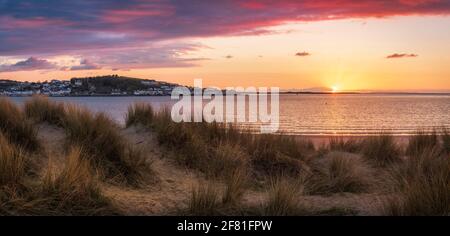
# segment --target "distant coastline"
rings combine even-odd
[[[114,97],[137,96],[170,96],[174,88],[182,85],[160,81],[119,76],[117,75],[102,76],[79,78],[73,78],[69,80],[55,80],[40,82],[25,82],[10,80],[0,80],[0,96],[17,97],[27,97],[35,95],[43,95],[51,97]],[[307,91],[310,89],[305,89],[293,91],[291,90],[280,91],[280,95],[420,95],[449,96],[450,92],[444,92],[440,91],[434,92],[382,91],[337,91],[339,92],[328,91],[324,88],[320,88],[322,91],[316,89],[316,91]],[[193,87],[189,87],[192,91]]]
[[[322,95],[320,94],[327,95],[344,95],[348,94],[365,95],[450,95],[450,92],[293,92],[288,91],[284,92],[280,92],[280,94],[304,95],[310,95],[308,94],[317,95]]]
[[[392,95],[407,96],[411,95],[424,96],[450,96],[450,93],[369,93],[361,92],[363,93],[349,92],[336,93],[320,92],[280,92],[279,95],[336,95],[376,95]],[[0,93],[0,96],[13,97],[31,97],[37,95],[44,95],[50,97],[170,97],[170,94],[154,95],[135,95],[129,94],[124,95],[106,94],[99,94],[77,95],[51,95],[41,94],[19,95],[6,95]]]

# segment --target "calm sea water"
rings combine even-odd
[[[287,134],[318,135],[330,135],[334,134],[345,135],[359,135],[376,134],[382,132],[387,132],[397,135],[408,135],[419,129],[429,129],[445,127],[450,128],[450,96],[446,95],[371,95],[351,94],[345,95],[280,95],[280,131]],[[56,97],[51,100],[80,104],[94,111],[105,112],[118,122],[123,124],[126,111],[128,106],[136,102],[144,102],[152,104],[157,109],[164,106],[171,106],[174,102],[168,97]],[[28,98],[10,98],[20,104]],[[243,124],[249,128],[256,128],[255,124]]]

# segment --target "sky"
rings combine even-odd
[[[0,0],[0,79],[10,79],[24,81],[40,81],[99,75],[115,74],[192,85],[194,79],[202,78],[204,86],[276,86],[285,89],[330,88],[341,91],[359,90],[382,91],[450,91],[450,0],[276,0],[133,0],[129,1],[113,0],[85,0],[69,1],[47,0]]]

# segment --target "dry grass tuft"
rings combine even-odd
[[[127,184],[135,185],[139,183],[142,177],[142,173],[148,171],[148,167],[141,152],[133,149],[119,133],[117,125],[103,113],[93,114],[89,111],[75,106],[67,106],[67,112],[69,114],[64,121],[64,127],[66,131],[67,139],[67,146],[76,145],[80,146],[90,157],[90,161],[94,168],[99,169],[106,178],[124,180]]]
[[[253,137],[251,143],[246,147],[250,153],[253,167],[259,172],[271,176],[286,175],[293,176],[297,176],[305,170],[306,166],[304,160],[307,159],[307,155],[315,150],[312,144],[313,143],[296,140],[292,137],[275,135],[258,135]]]
[[[357,156],[344,153],[335,152],[329,154],[321,159],[313,168],[313,173],[308,177],[307,184],[307,191],[311,194],[323,194],[328,195],[328,194],[345,192],[356,193],[366,192],[371,187],[371,173],[363,161]]]
[[[13,143],[22,147],[28,151],[34,151],[38,150],[40,146],[37,137],[37,132],[33,124],[29,121],[18,107],[6,98],[0,98],[0,131]]]
[[[442,139],[443,147],[446,153],[449,154],[450,154],[450,131],[446,129],[443,130]]]
[[[331,137],[328,144],[328,149],[332,151],[339,151],[353,153],[358,153],[361,149],[361,141],[353,138],[335,137]]]
[[[225,187],[226,185],[225,191],[223,195],[222,202],[225,205],[238,205],[239,202],[242,198],[248,185],[248,176],[244,169],[240,168],[231,172],[225,180]]]
[[[439,139],[438,134],[434,131],[430,132],[422,131],[418,131],[415,135],[410,138],[409,141],[406,151],[406,154],[411,156],[415,156],[420,155],[425,151],[433,149],[439,146]]]
[[[240,146],[232,144],[226,143],[219,144],[213,151],[212,155],[209,159],[208,163],[205,165],[207,169],[205,171],[208,176],[219,178],[227,178],[235,174],[236,171],[241,172],[247,169],[249,164],[249,156],[242,150]]]
[[[305,211],[298,201],[299,196],[301,193],[299,184],[297,182],[280,177],[277,177],[271,181],[269,190],[268,191],[268,199],[266,203],[262,206],[263,211],[263,215],[272,216],[281,216],[304,215]]]
[[[435,215],[448,216],[450,212],[450,160],[448,156],[442,155],[440,150],[436,147],[432,149],[426,150],[420,154],[413,156],[407,161],[394,167],[390,172],[394,183],[398,191],[398,195],[387,200],[385,206],[385,210],[388,215],[401,215],[416,216],[420,215],[427,216]]]
[[[18,185],[22,183],[23,178],[25,175],[25,159],[22,151],[13,145],[5,138],[0,131],[0,187],[7,186],[13,187]]]
[[[188,213],[189,215],[202,216],[207,216],[218,215],[218,212],[221,206],[219,196],[219,191],[216,186],[212,183],[209,182],[204,184],[200,184],[193,189],[190,201],[189,200]]]
[[[376,166],[380,167],[384,167],[392,164],[401,161],[400,155],[401,151],[395,142],[393,136],[384,134],[376,136],[367,138],[363,141],[362,146],[362,152],[365,157],[372,163]]]
[[[65,116],[65,107],[63,103],[59,103],[50,101],[47,97],[41,96],[34,96],[25,102],[24,109],[25,113],[28,118],[32,119],[37,122],[47,122],[50,124],[58,126],[62,126]]]
[[[128,107],[128,112],[125,119],[126,121],[126,127],[131,127],[129,126],[140,124],[146,127],[148,127],[152,125],[155,113],[151,105],[143,103],[136,103]]]
[[[99,187],[95,173],[85,155],[80,148],[73,148],[69,153],[67,157],[67,162],[64,168],[59,174],[55,175],[53,170],[50,168],[45,176],[40,194],[41,198],[45,199],[44,203],[46,214],[53,215],[109,215],[116,214],[108,199],[103,196]]]
[[[16,168],[16,176],[8,178],[9,185],[0,187],[0,214],[5,215],[115,215],[120,213],[111,205],[111,202],[102,195],[97,180],[95,172],[80,149],[72,149],[67,157],[67,162],[64,168],[60,172],[49,165],[47,172],[42,181],[21,180],[25,178],[23,168],[18,167],[23,163],[21,161]],[[20,189],[12,184],[18,185],[20,182]]]

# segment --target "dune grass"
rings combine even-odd
[[[37,131],[33,124],[29,121],[21,110],[14,104],[6,98],[0,98],[0,131],[13,143],[22,147],[27,151],[35,151],[41,147],[37,138]]]
[[[353,193],[359,193],[368,191],[370,184],[370,172],[363,161],[357,156],[349,154],[337,152],[333,152],[322,158],[313,166],[313,171],[307,178],[307,191],[311,194],[322,194],[329,195],[329,194],[346,192]]]
[[[22,153],[19,149],[7,142],[5,138],[0,135],[0,215],[110,215],[121,214],[111,204],[110,200],[103,196],[100,190],[95,173],[86,158],[79,149],[74,149],[70,151],[66,158],[67,162],[64,168],[60,171],[51,167],[47,170],[43,180],[36,176],[27,175],[25,169],[26,160]]]
[[[231,172],[225,180],[225,190],[222,199],[222,203],[226,206],[233,206],[238,205],[245,192],[248,187],[248,174],[245,169],[239,168]]]
[[[263,215],[270,216],[280,216],[301,215],[305,214],[305,210],[301,205],[299,201],[299,195],[301,194],[301,190],[298,182],[281,177],[276,177],[270,181],[270,185],[267,193],[268,197],[267,201],[262,205]]]
[[[235,175],[235,172],[240,172],[247,171],[249,164],[249,156],[242,150],[240,146],[233,144],[224,143],[220,144],[215,148],[211,158],[207,165],[207,170],[204,172],[208,173],[208,176],[213,176],[219,178],[227,178],[231,175]]]
[[[446,129],[443,129],[442,140],[443,147],[446,153],[449,154],[450,154],[450,131]]]
[[[153,106],[148,105],[144,103],[136,103],[130,106],[129,105],[128,111],[125,118],[126,127],[131,127],[129,126],[140,124],[146,127],[150,127],[151,126],[153,122],[153,118],[155,113],[152,107]]]
[[[448,156],[442,155],[440,149],[434,147],[413,156],[406,162],[400,164],[391,169],[390,173],[398,192],[397,196],[387,200],[385,206],[385,210],[388,215],[401,215],[414,216],[419,215],[428,216],[435,215],[448,216],[450,212],[450,160]]]
[[[127,117],[127,125],[139,124],[143,124],[147,127],[152,128],[157,134],[159,143],[177,152],[177,160],[182,164],[190,168],[201,170],[209,176],[214,177],[220,176],[238,166],[246,165],[249,161],[254,169],[264,175],[275,176],[281,173],[290,174],[294,176],[299,174],[302,170],[303,160],[314,151],[314,146],[310,141],[298,140],[293,137],[282,135],[254,135],[240,131],[233,126],[227,126],[222,124],[201,122],[197,123],[176,123],[172,121],[169,108],[166,108],[156,112],[147,104],[136,104],[129,107],[129,111]]]
[[[119,133],[117,125],[103,113],[94,114],[87,110],[76,106],[67,106],[67,113],[70,114],[64,120],[63,126],[66,131],[67,141],[67,146],[78,145],[89,155],[91,163],[93,167],[100,170],[102,175],[110,180],[116,179],[120,181],[124,181],[128,184],[135,185],[139,183],[142,177],[142,173],[148,170],[145,160],[140,152],[133,149],[130,145]]]
[[[6,99],[0,99],[0,129],[10,141],[22,147],[26,150],[32,152],[36,151],[39,147],[36,129],[30,120],[37,122],[47,122],[50,124],[59,126],[65,129],[67,138],[66,145],[67,149],[74,145],[82,147],[89,155],[91,163],[93,166],[101,171],[105,178],[121,181],[134,185],[138,184],[142,178],[142,173],[148,171],[148,166],[139,150],[134,150],[130,144],[120,135],[118,126],[108,117],[102,113],[93,113],[86,109],[73,105],[53,102],[42,96],[35,96],[25,102],[24,109],[24,113],[15,105]]]
[[[362,143],[362,152],[364,156],[369,161],[378,167],[384,167],[392,164],[401,161],[400,154],[401,156],[401,150],[395,142],[393,136],[386,134],[382,134],[375,136],[366,138]]]
[[[249,185],[248,178],[248,174],[245,169],[235,169],[224,178],[224,188],[219,187],[218,182],[210,182],[212,181],[204,182],[202,181],[192,188],[191,195],[188,206],[187,213],[188,215],[203,216],[238,214],[242,214],[242,208],[241,201],[243,196]]]
[[[351,138],[337,137],[331,137],[329,140],[328,145],[328,149],[331,151],[339,151],[353,153],[358,153],[361,149],[361,141],[356,139]]]
[[[45,212],[46,215],[111,215],[116,214],[116,210],[112,206],[110,202],[101,192],[95,171],[91,167],[87,157],[80,148],[73,148],[66,157],[67,162],[63,170],[59,173],[55,174],[54,170],[51,167],[44,178],[42,186],[38,196],[44,200],[40,207],[46,207],[39,212]]]
[[[362,140],[353,139],[332,138],[323,155],[319,155],[311,142],[284,135],[256,135],[240,130],[235,127],[216,123],[172,123],[169,108],[157,112],[149,105],[137,104],[130,107],[126,120],[126,126],[141,125],[154,131],[160,144],[172,152],[180,165],[200,171],[202,176],[215,181],[193,187],[187,210],[188,215],[210,215],[241,214],[247,210],[254,215],[295,215],[316,214],[301,203],[302,189],[305,188],[306,194],[331,196],[336,193],[379,193],[372,188],[374,171],[379,171],[390,176],[389,183],[394,188],[394,196],[385,202],[385,213],[391,215],[450,215],[450,192],[449,133],[444,130],[443,134],[420,132],[411,139],[404,153],[391,135],[382,134]],[[144,174],[149,172],[149,167],[141,152],[128,143],[120,133],[120,127],[103,113],[94,113],[79,107],[51,102],[47,98],[37,97],[27,100],[23,111],[7,100],[0,99],[0,134],[0,214],[61,215],[111,215],[120,214],[102,193],[98,180],[121,182],[136,186],[144,179]],[[50,168],[43,180],[28,175],[26,170],[28,153],[34,154],[39,146],[34,125],[29,121],[44,122],[62,127],[66,132],[67,163],[62,171]],[[266,201],[255,210],[251,206],[243,205],[243,196],[250,187],[253,191],[268,188]],[[325,211],[317,214],[336,214]]]
[[[409,141],[408,145],[406,149],[406,154],[412,156],[416,156],[421,155],[424,151],[428,151],[433,149],[439,146],[439,137],[436,131],[435,130],[430,132],[428,132],[424,130],[420,130],[414,135],[409,139]]]
[[[63,103],[59,103],[51,101],[46,97],[42,96],[34,96],[27,100],[24,105],[24,111],[27,117],[37,122],[44,122],[61,127],[63,124],[66,113],[65,112],[65,107]]]
[[[302,172],[304,165],[304,160],[308,158],[314,151],[314,147],[311,142],[284,135],[255,135],[240,131],[235,126],[220,124],[215,122],[211,123],[202,122],[196,123],[176,123],[172,121],[169,108],[166,108],[154,113],[150,105],[137,104],[129,107],[127,123],[132,124],[140,123],[152,128],[157,134],[159,143],[162,144],[178,153],[177,158],[180,163],[191,168],[198,169],[210,175],[212,173],[217,176],[222,172],[229,172],[228,169],[232,170],[238,165],[244,165],[240,159],[244,160],[248,159],[252,167],[263,176],[275,176],[282,173],[294,176]],[[135,115],[137,114],[147,114],[145,115]]]
[[[305,164],[305,160],[307,159],[307,155],[314,151],[314,146],[308,141],[297,140],[293,137],[278,135],[254,135],[246,148],[250,152],[253,167],[259,172],[269,176],[288,175],[293,176],[297,176],[304,170]]]
[[[191,197],[189,203],[188,210],[188,214],[198,216],[207,216],[218,215],[221,207],[220,197],[220,193],[215,185],[210,182],[205,183],[197,185],[199,186],[194,187],[191,193]]]
[[[30,204],[31,200],[27,199],[26,172],[26,166],[27,162],[25,154],[20,148],[13,144],[0,132],[0,215],[17,215],[24,214],[24,210],[28,208],[27,206],[34,206],[34,204]]]
[[[24,152],[9,142],[0,131],[0,188],[4,186],[11,186],[13,187],[21,184],[23,179],[25,175],[25,163]]]

